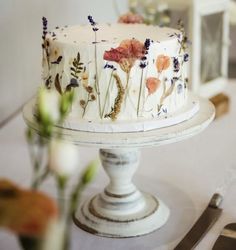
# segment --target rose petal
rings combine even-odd
[[[168,69],[170,65],[170,57],[164,55],[160,55],[157,57],[156,66],[159,73],[163,71],[164,70]]]
[[[160,87],[161,82],[158,78],[152,77],[148,77],[150,78],[147,78],[146,82],[146,86],[148,90],[148,94],[150,95],[156,92],[159,87]]]

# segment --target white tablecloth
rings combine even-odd
[[[221,118],[213,122],[203,133],[185,141],[155,148],[142,149],[142,156],[141,165],[134,179],[134,181],[139,188],[149,192],[161,198],[169,207],[171,211],[171,215],[167,224],[159,230],[146,236],[128,239],[113,239],[98,237],[87,233],[74,226],[73,231],[73,250],[122,250],[171,250],[175,246],[188,230],[206,207],[212,195],[221,184],[228,169],[232,166],[236,166],[236,83],[230,83],[225,91],[231,97],[231,109],[229,113]],[[26,144],[24,137],[25,125],[21,115],[19,115],[0,131],[0,157],[1,161],[0,172],[0,177],[6,177],[11,179],[24,186],[30,185],[31,167]],[[228,223],[236,222],[236,181],[228,189],[222,205],[223,209],[223,214],[217,222],[196,248],[198,250],[206,250],[211,249],[221,230]],[[0,229],[0,250],[18,250],[19,248],[15,237],[10,233]],[[96,179],[84,193],[84,198],[103,189],[108,180],[102,168],[101,169]],[[97,155],[97,150],[92,148],[80,148],[81,158],[81,169],[90,160]],[[55,188],[52,180],[48,180],[41,188],[53,196],[56,196]]]

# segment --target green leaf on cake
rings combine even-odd
[[[57,74],[55,78],[55,81],[54,82],[56,90],[61,94],[62,94],[62,90],[59,78],[59,74]]]
[[[80,61],[80,53],[78,52],[76,59],[75,57],[72,63],[73,67],[70,67],[71,72],[71,76],[74,78],[78,79],[79,78],[79,74],[84,70],[84,66],[82,65],[85,65],[81,62]]]

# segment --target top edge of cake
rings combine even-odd
[[[162,42],[174,39],[180,39],[181,33],[179,30],[166,27],[162,27],[150,25],[142,24],[121,24],[101,24],[97,25],[98,31],[96,32],[97,38],[97,43],[119,43],[123,40],[130,39],[134,38],[135,39],[143,41],[148,38],[156,42]],[[73,26],[58,27],[47,34],[47,38],[64,43],[70,43],[74,44],[79,43],[85,43],[89,44],[94,42],[94,32],[90,25],[77,25]]]

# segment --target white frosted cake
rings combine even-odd
[[[49,33],[44,30],[43,43],[43,80],[48,88],[55,88],[61,94],[72,89],[76,92],[76,98],[67,122],[69,126],[77,129],[108,132],[115,131],[121,131],[144,130],[158,128],[163,120],[178,114],[186,104],[188,97],[186,66],[188,55],[184,52],[182,33],[178,30],[142,24],[96,24],[89,16],[90,25],[85,25],[57,28]]]

